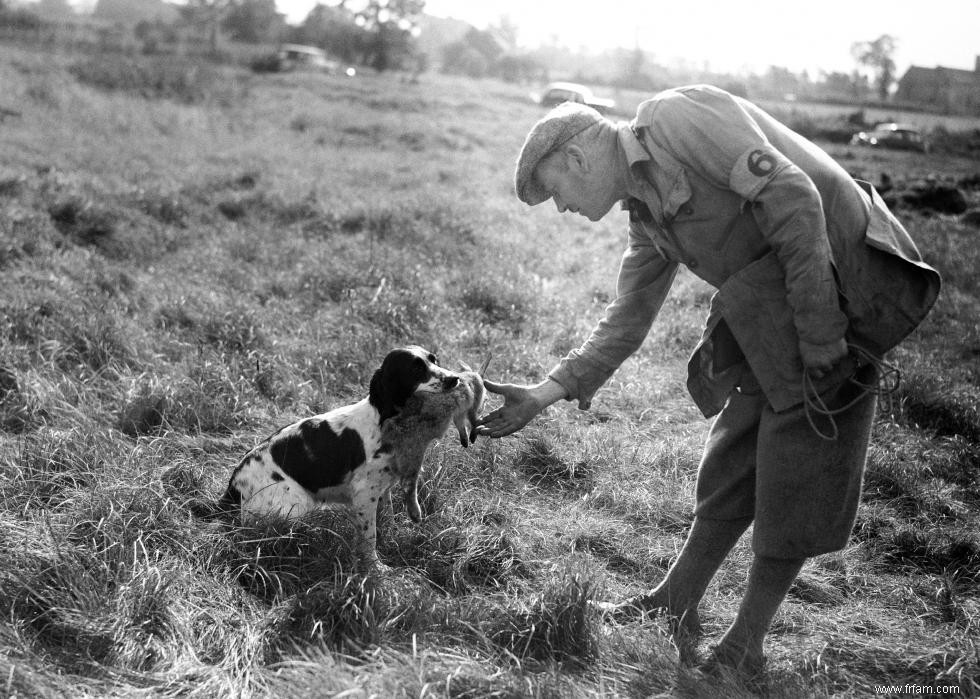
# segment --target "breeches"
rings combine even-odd
[[[832,410],[858,400],[846,410],[833,416],[839,434],[833,442],[820,437],[809,422],[803,404],[779,413],[773,411],[749,370],[739,389],[733,393],[710,429],[698,474],[695,516],[721,520],[753,517],[753,549],[757,555],[783,559],[804,558],[844,548],[854,524],[876,405],[876,394],[857,385],[874,385],[877,375],[873,365],[860,367],[853,377],[820,395],[825,405]],[[830,431],[828,417],[811,413],[815,423],[825,433]]]

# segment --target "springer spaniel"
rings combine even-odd
[[[381,568],[376,549],[376,515],[379,499],[398,482],[404,486],[409,515],[415,521],[422,519],[417,494],[419,474],[427,447],[455,422],[464,448],[476,438],[475,423],[485,394],[480,371],[451,372],[439,366],[434,355],[417,345],[392,350],[372,377],[368,396],[356,403],[297,421],[279,430],[247,453],[232,474],[220,505],[224,511],[239,510],[243,518],[273,516],[295,519],[324,504],[341,504],[350,507],[359,534],[358,553],[369,570]]]

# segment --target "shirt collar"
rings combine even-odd
[[[692,190],[684,169],[678,161],[668,153],[651,142],[645,147],[633,129],[634,123],[618,124],[618,138],[628,165],[628,176],[627,189],[628,195],[642,200],[669,219],[673,217],[681,205],[691,198]]]
[[[618,125],[618,137],[620,145],[628,166],[628,176],[627,188],[630,196],[641,198],[647,193],[649,187],[642,178],[635,175],[635,168],[639,163],[652,162],[651,156],[639,141],[632,128],[632,122],[623,122]]]

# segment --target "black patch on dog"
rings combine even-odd
[[[240,507],[242,498],[240,491],[234,486],[230,484],[221,499],[218,501],[217,508],[220,513],[226,514],[230,514],[235,510]]]
[[[429,366],[425,359],[409,349],[401,348],[389,352],[383,361],[381,366],[372,377],[369,390],[369,402],[379,411],[381,423],[397,413],[422,382],[428,381],[431,377]],[[431,353],[428,357],[430,363],[436,364],[435,357]]]
[[[320,489],[340,485],[347,474],[365,462],[364,445],[358,433],[350,429],[345,429],[337,434],[326,421],[309,419],[299,423],[298,429],[282,433],[273,439],[269,451],[275,463],[288,475],[309,491],[314,492]]]
[[[284,478],[280,473],[276,472],[272,472],[271,476],[274,482],[280,482],[284,480]]]

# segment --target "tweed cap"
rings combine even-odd
[[[604,121],[604,117],[595,109],[579,103],[565,102],[550,111],[532,127],[522,147],[518,160],[515,175],[515,188],[519,199],[532,206],[547,200],[549,196],[534,178],[534,171],[541,160],[576,136],[597,123]]]

